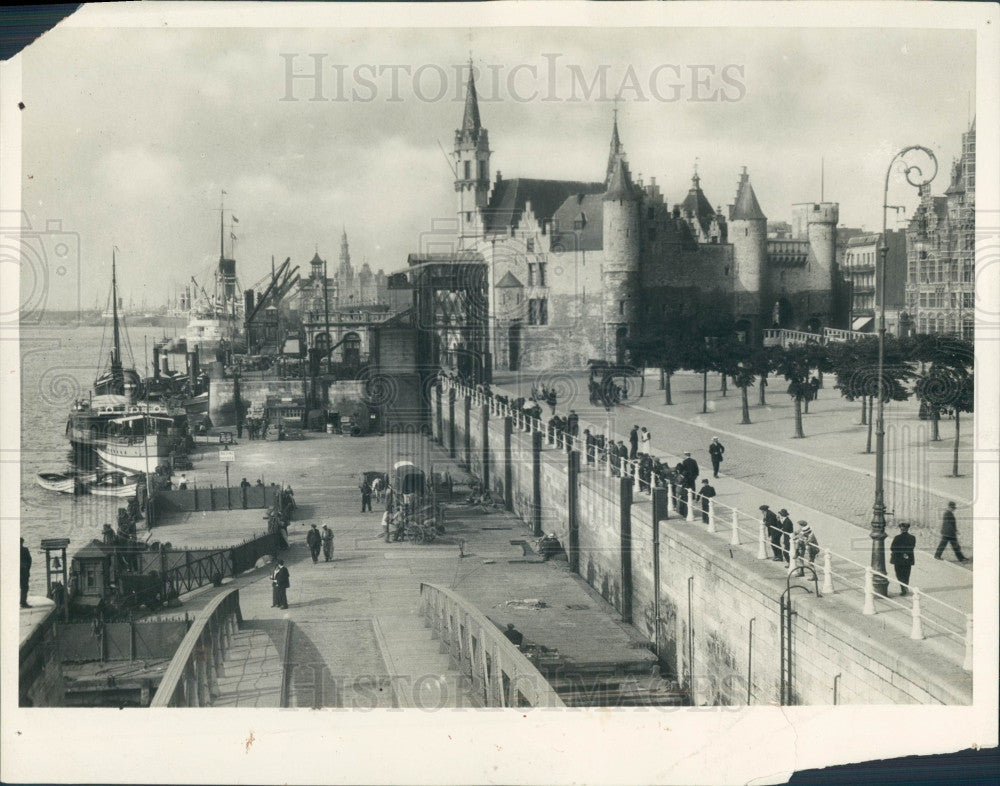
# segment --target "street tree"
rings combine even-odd
[[[953,464],[952,477],[959,477],[960,418],[961,413],[972,413],[974,409],[974,373],[968,373],[962,377],[960,385],[957,390],[951,406],[955,416],[955,437],[953,451]]]
[[[974,350],[972,342],[947,334],[921,334],[908,343],[910,360],[920,362],[923,369],[913,389],[921,403],[920,410],[922,418],[930,418],[932,425],[931,441],[940,441],[939,424],[942,412],[950,411],[956,398],[960,396],[964,377],[972,373],[974,362]]]
[[[776,369],[789,383],[787,392],[793,398],[795,415],[794,423],[795,429],[794,438],[804,438],[802,415],[803,409],[802,404],[809,391],[809,377],[811,370],[811,351],[802,345],[793,345],[783,349],[777,358]]]
[[[780,346],[762,346],[754,349],[749,358],[749,365],[755,375],[759,377],[759,389],[758,406],[766,406],[766,397],[765,392],[768,376],[776,371],[778,359],[782,351]]]

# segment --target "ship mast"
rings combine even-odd
[[[115,250],[113,247],[112,278],[112,303],[113,325],[113,346],[111,358],[111,375],[113,388],[116,392],[124,393],[124,377],[121,360],[120,335],[120,328],[118,310],[118,301],[116,275],[116,261]]]

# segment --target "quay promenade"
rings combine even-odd
[[[242,575],[218,589],[209,586],[183,597],[183,608],[164,611],[162,616],[195,615],[219,593],[238,586],[245,631],[229,655],[216,706],[279,706],[278,685],[285,622],[292,624],[288,706],[352,708],[407,707],[423,708],[477,706],[468,684],[441,648],[421,614],[421,582],[437,585],[463,596],[500,628],[512,622],[528,643],[545,646],[561,677],[553,678],[571,703],[584,693],[604,690],[605,703],[610,675],[617,673],[648,698],[666,684],[654,678],[656,659],[637,630],[622,622],[616,611],[560,561],[541,562],[510,541],[531,538],[524,524],[508,513],[472,511],[460,502],[446,506],[446,532],[431,544],[386,543],[381,523],[382,507],[376,502],[372,513],[360,513],[359,471],[385,469],[387,451],[399,455],[390,439],[310,435],[302,442],[239,442],[230,477],[291,483],[299,507],[289,530],[291,547],[281,555],[290,571],[289,610],[271,608],[270,564]],[[149,532],[149,539],[171,542],[174,548],[213,546],[242,539],[263,528],[260,510],[187,514]],[[313,564],[305,543],[305,534],[312,524],[331,526],[336,535],[333,561]],[[214,456],[203,452],[188,475],[189,482],[220,482]],[[464,473],[440,451],[425,445],[435,470],[461,478]]]

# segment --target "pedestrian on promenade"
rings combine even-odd
[[[783,557],[786,563],[790,565],[790,561],[793,553],[793,540],[795,536],[795,528],[787,510],[781,509],[778,515],[781,516],[780,524],[780,528],[783,534]]]
[[[698,477],[700,472],[698,464],[692,457],[690,451],[684,453],[685,458],[681,463],[683,479],[683,484],[685,488],[694,489]]]
[[[798,576],[804,576],[804,560],[808,558],[809,565],[815,570],[815,560],[819,550],[818,541],[807,521],[801,520],[797,522],[799,528],[794,533],[795,562],[799,569]]]
[[[182,473],[181,477],[178,483],[178,489],[187,489],[187,481],[186,474]]]
[[[24,544],[23,536],[20,540],[20,608],[30,608],[27,599],[29,584],[30,571],[32,563],[32,558],[29,550]]]
[[[901,595],[907,595],[912,566],[915,564],[915,548],[916,538],[909,532],[910,524],[905,521],[900,521],[898,526],[901,531],[893,539],[890,546],[891,555],[890,562],[894,567],[896,577],[901,587]]]
[[[396,493],[391,483],[387,481],[385,496],[385,510],[391,514],[395,511]],[[449,488],[449,496],[451,492]]]
[[[943,515],[941,529],[941,539],[935,554],[935,559],[942,559],[942,555],[946,546],[950,543],[955,554],[956,558],[959,563],[963,563],[967,561],[963,554],[957,538],[957,525],[954,513],[956,506],[955,501],[949,501]]]
[[[503,630],[503,635],[513,644],[519,648],[523,642],[523,634],[519,631],[518,631],[513,623],[508,623],[504,632]]]
[[[332,530],[327,524],[322,529],[322,543],[325,562],[330,562],[332,559],[334,547],[334,534]]]
[[[307,534],[306,541],[310,551],[314,564],[317,563],[322,543],[322,536],[314,522]]]
[[[649,453],[651,449],[651,434],[646,427],[641,427],[639,434],[639,452],[644,453]]]
[[[628,455],[629,459],[635,459],[638,451],[639,437],[639,426],[635,424],[629,434],[629,453]]]
[[[557,402],[557,395],[554,387],[548,391],[546,397],[546,401],[549,406],[551,410],[552,415],[554,415],[556,410]]]
[[[774,561],[784,561],[781,544],[783,532],[780,522],[774,512],[770,510],[768,505],[760,505],[759,509],[762,513],[762,522],[765,527],[771,543],[771,547]],[[782,510],[782,514],[787,515],[787,511]]]
[[[583,435],[584,439],[586,462],[588,465],[594,463],[594,439],[589,429],[584,429]]]
[[[361,499],[361,512],[371,512],[372,508],[371,504],[372,490],[370,483],[367,476],[364,476],[360,485]]]
[[[380,476],[376,476],[372,481],[372,492],[376,501],[382,502],[382,479]]]
[[[710,484],[709,480],[706,478],[702,480],[702,485],[699,491],[699,495],[701,502],[702,519],[703,523],[709,523],[709,515],[710,499],[716,495],[716,491]]]
[[[680,462],[674,467],[672,480],[674,489],[675,505],[679,516],[686,517],[687,509],[684,473],[683,462]]]
[[[279,558],[271,577],[273,590],[273,600],[272,607],[278,607],[284,609],[288,609],[287,590],[290,585],[290,578],[288,569],[285,566],[283,560]]]
[[[572,436],[575,437],[579,434],[579,417],[575,410],[571,410],[567,418],[566,427],[567,432]]]
[[[245,490],[250,488],[252,486],[249,482],[246,477],[243,477],[240,484],[241,489]]]
[[[714,478],[717,478],[725,449],[717,437],[714,437],[712,442],[709,447],[709,452],[713,469]]]
[[[264,488],[264,483],[262,479],[263,478],[258,478],[255,484],[256,487]]]

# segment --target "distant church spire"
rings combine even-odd
[[[466,132],[475,137],[481,128],[481,123],[477,96],[474,79],[473,63],[470,58],[469,65],[469,74],[464,114],[462,128],[462,132]]]
[[[608,161],[606,172],[606,182],[608,182],[615,166],[615,161],[620,157],[624,155],[623,147],[620,140],[617,118],[618,111],[616,106],[614,110],[613,128]]]

